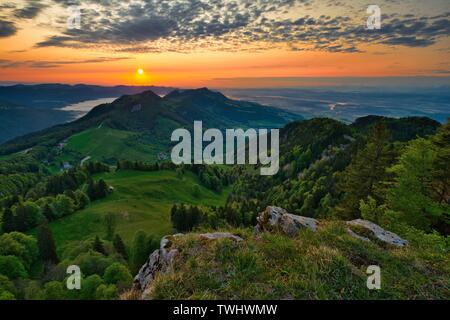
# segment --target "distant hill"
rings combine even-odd
[[[115,86],[111,87],[80,84],[75,85],[59,84],[49,84],[27,85],[18,84],[20,85],[0,86],[0,99],[13,103],[28,107],[35,108],[54,109],[61,108],[69,104],[90,100],[102,98],[117,97],[124,95],[135,94],[145,91],[150,90],[159,95],[164,95],[174,90],[174,88],[167,87],[147,86]]]
[[[75,121],[50,128],[14,139],[0,146],[0,154],[6,154],[22,150],[39,144],[50,146],[79,133],[83,136],[82,131],[91,130],[85,137],[92,137],[96,129],[105,129],[115,130],[113,134],[115,138],[109,139],[105,146],[96,148],[95,154],[106,156],[105,148],[111,149],[111,144],[124,144],[130,146],[135,150],[142,149],[146,156],[152,157],[148,152],[149,147],[154,148],[153,157],[159,151],[166,151],[170,145],[170,136],[172,131],[177,128],[184,127],[188,128],[192,126],[194,120],[202,120],[204,127],[212,127],[221,129],[230,128],[267,127],[271,128],[280,127],[293,120],[303,119],[301,116],[275,108],[264,106],[254,103],[229,99],[220,93],[205,88],[190,90],[175,90],[163,98],[149,90],[139,94],[123,96],[109,104],[103,104],[96,107],[83,117]],[[76,141],[76,151],[80,152],[91,148],[85,146],[92,145],[93,140],[87,138]],[[117,158],[125,154],[115,154]],[[110,159],[114,154],[108,153]],[[116,137],[123,137],[122,141]]]
[[[0,118],[2,122],[0,125],[0,143],[31,132],[38,131],[59,124],[69,121],[73,119],[73,113],[60,109],[68,105],[85,101],[119,97],[126,94],[136,94],[145,91],[150,90],[159,95],[164,95],[175,89],[168,87],[144,86],[120,86],[108,87],[89,85],[41,84],[39,85],[22,85],[0,86]]]
[[[7,141],[9,139],[26,134],[30,132],[37,131],[61,123],[68,121],[70,118],[70,113],[57,110],[46,110],[29,108],[5,101],[0,101],[0,143]]]

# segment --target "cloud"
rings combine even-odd
[[[13,22],[2,20],[0,20],[0,38],[3,37],[8,37],[13,35],[17,32],[17,28]]]
[[[28,19],[32,19],[36,17],[47,5],[41,2],[34,0],[29,0],[26,6],[20,9],[16,9],[14,12],[14,16],[18,18]]]
[[[366,26],[367,12],[347,1],[321,3],[313,0],[190,0],[128,1],[110,0],[106,1],[84,0],[48,0],[64,8],[73,5],[79,5],[81,9],[81,30],[65,29],[65,17],[59,17],[58,34],[50,36],[37,43],[36,47],[96,48],[120,52],[144,53],[149,52],[181,52],[186,53],[196,50],[245,51],[257,51],[280,47],[295,51],[306,51],[310,50],[332,52],[360,53],[363,46],[372,45],[419,47],[428,47],[450,34],[450,13],[445,12],[428,16],[418,16],[412,13],[401,14],[395,11],[382,17],[382,26],[380,30],[368,30]],[[35,17],[49,2],[40,2],[29,0],[24,8],[14,10],[15,16],[20,19]],[[326,13],[335,12],[334,16],[317,14],[316,5],[325,5]],[[384,2],[387,6],[398,2],[390,0]],[[315,12],[310,16],[305,12]],[[331,10],[330,7],[342,10]]]
[[[78,64],[100,63],[104,62],[117,61],[128,59],[131,59],[128,57],[100,57],[96,58],[80,60],[64,60],[48,61],[44,60],[40,61],[29,60],[21,61],[14,61],[10,60],[0,59],[0,68],[13,68],[17,67],[22,66],[33,68],[55,68],[67,65]]]

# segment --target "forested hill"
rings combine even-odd
[[[52,146],[76,133],[88,129],[103,126],[114,129],[138,133],[142,135],[146,134],[158,141],[149,141],[150,144],[166,143],[166,147],[170,140],[170,132],[179,127],[191,127],[194,120],[202,120],[205,127],[214,127],[219,129],[240,127],[244,128],[253,127],[281,127],[290,121],[303,118],[301,116],[275,108],[264,106],[254,103],[229,99],[220,93],[203,88],[192,90],[177,90],[162,98],[151,91],[146,91],[140,94],[123,96],[110,104],[103,104],[96,107],[83,117],[73,122],[57,126],[16,138],[0,146],[0,154],[8,154],[38,145]]]
[[[59,162],[68,162],[64,149],[78,146],[82,149],[87,140],[109,147],[124,134],[123,128],[136,128],[143,123],[131,119],[138,108],[132,96],[124,96],[113,104],[98,107],[77,124],[89,123],[102,127],[84,131],[67,140],[67,146],[38,146],[23,152],[0,157],[0,299],[102,299],[137,298],[127,294],[138,271],[158,245],[158,240],[164,235],[182,232],[188,235],[171,242],[179,252],[173,273],[157,279],[152,296],[158,298],[232,298],[253,299],[260,298],[387,299],[444,298],[448,295],[450,212],[450,123],[442,126],[425,118],[386,119],[369,117],[349,126],[336,120],[321,118],[291,122],[280,130],[280,170],[275,176],[260,176],[258,166],[173,165],[170,161],[149,163],[131,160],[135,147],[125,144],[109,151],[121,159],[111,165],[90,159],[73,163],[73,167],[55,167]],[[295,238],[275,232],[253,235],[257,216],[268,206],[282,207],[292,214],[320,220],[316,234],[303,229]],[[355,238],[347,231],[345,222],[356,218],[369,220],[409,241],[405,247],[388,247],[375,241]],[[163,104],[163,99],[150,93],[140,95],[141,109],[148,105],[165,107],[157,112],[166,112],[189,101],[198,106],[210,99],[217,102],[216,109],[230,102],[219,93],[201,92],[175,93],[169,97],[172,105]],[[83,271],[83,290],[65,290],[66,266],[77,264]],[[366,270],[368,265],[379,265],[383,271],[383,288],[379,291],[368,291],[366,287]],[[195,240],[200,232],[214,233],[218,231],[236,233],[244,240],[234,243],[223,239],[213,242]],[[372,239],[373,235],[354,228],[365,237]]]
[[[118,97],[127,94],[136,94],[144,91],[151,90],[159,95],[164,95],[175,89],[168,87],[144,86],[116,86],[110,87],[91,85],[79,84],[75,85],[59,84],[48,84],[26,85],[22,84],[7,86],[0,86],[0,99],[30,108],[39,109],[58,109],[70,104],[82,101],[104,98]]]

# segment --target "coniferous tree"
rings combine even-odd
[[[52,233],[48,225],[47,221],[43,221],[45,222],[39,226],[37,232],[37,236],[39,251],[42,258],[44,262],[49,262],[57,264],[59,260],[56,251],[56,247]]]
[[[103,254],[106,255],[106,251],[103,245],[103,243],[98,236],[96,236],[93,243],[93,249],[98,252]]]
[[[131,263],[132,271],[136,273],[145,262],[148,257],[147,246],[147,237],[145,232],[143,231],[137,231],[135,234],[133,241],[132,247],[131,258]]]
[[[436,193],[439,203],[444,204],[450,204],[450,118],[447,123],[441,127],[437,133],[432,140],[437,152],[436,158],[433,165],[433,178],[435,182],[433,186]]]
[[[128,260],[128,255],[125,244],[120,236],[121,235],[116,234],[113,241],[113,245],[117,253],[118,253],[126,260]]]
[[[390,145],[388,145],[389,139],[389,134],[385,126],[382,122],[378,122],[373,127],[367,142],[365,146],[357,153],[355,158],[345,170],[341,181],[338,187],[343,196],[341,203],[337,206],[337,213],[343,219],[360,217],[360,213],[359,209],[361,200],[366,200],[369,196],[378,201],[381,201],[383,191],[380,193],[381,182],[388,177],[386,170],[389,165],[394,161],[394,154]]]
[[[117,223],[117,216],[113,213],[109,212],[111,213],[107,213],[104,218],[104,222],[106,233],[106,239],[111,240],[112,240],[114,235]]]

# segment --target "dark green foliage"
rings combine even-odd
[[[27,271],[30,271],[38,260],[39,252],[36,240],[32,237],[19,232],[13,232],[9,233],[6,233],[0,236],[0,256],[13,256],[17,257],[21,260]]]
[[[103,245],[103,243],[98,236],[96,236],[93,243],[92,242],[92,247],[95,251],[104,255],[106,255],[106,251]]]
[[[42,222],[45,217],[42,215],[40,207],[34,203],[30,201],[26,201],[24,202],[19,202],[17,205],[13,206],[13,211],[14,215],[13,217],[15,229],[17,231],[26,231],[37,226]]]
[[[148,258],[149,254],[147,236],[144,231],[137,231],[134,236],[132,244],[131,253],[131,270],[135,273],[138,271]]]
[[[104,281],[108,284],[113,284],[117,286],[121,290],[131,286],[133,278],[130,272],[127,267],[122,264],[118,263],[114,263],[106,269],[103,277]]]
[[[37,234],[37,238],[40,255],[43,261],[46,262],[57,264],[59,260],[56,251],[56,247],[54,239],[51,231],[48,225],[47,221],[46,221],[38,227]]]
[[[48,180],[46,184],[46,195],[54,195],[63,193],[68,190],[72,190],[73,191],[77,189],[81,185],[87,181],[88,175],[82,170],[72,169],[62,173],[58,175],[51,176]]]
[[[206,220],[206,216],[198,207],[194,206],[185,206],[184,204],[178,205],[175,204],[171,210],[171,220],[174,227],[176,229],[180,232],[184,232],[191,231],[195,226],[199,225]]]
[[[117,234],[114,236],[113,245],[114,247],[117,253],[118,253],[126,260],[128,260],[128,253],[125,245],[122,239],[119,234]]]
[[[339,217],[346,219],[360,217],[359,209],[360,201],[366,199],[370,196],[379,202],[383,201],[382,183],[388,176],[386,169],[394,162],[395,156],[393,148],[389,143],[389,134],[385,126],[382,122],[378,122],[373,127],[365,147],[360,150],[350,164],[343,173],[339,186],[339,190],[344,198],[337,208]]]
[[[83,169],[84,169],[91,175],[104,172],[108,172],[111,170],[110,169],[109,165],[106,164],[101,162],[95,161],[90,161],[84,164],[83,165]]]
[[[77,209],[81,209],[80,210],[85,208],[89,205],[90,201],[90,200],[87,194],[84,192],[80,190],[76,190],[75,193],[75,197],[76,201]]]
[[[107,213],[104,217],[104,223],[106,234],[106,239],[111,240],[113,240],[113,238],[117,224],[117,218],[116,214],[109,212],[111,213]]]
[[[0,275],[2,275],[6,276],[11,279],[26,278],[28,275],[22,262],[18,257],[9,255],[11,256],[0,256]]]
[[[375,124],[379,122],[383,122],[392,134],[392,140],[404,142],[417,138],[415,137],[425,137],[434,134],[440,125],[437,121],[424,117],[407,117],[398,119],[372,115],[355,119],[357,120],[350,126],[357,129],[362,133],[366,134],[370,132]]]
[[[14,216],[12,211],[8,208],[7,207],[3,213],[2,224],[2,231],[6,233],[16,230],[16,226]]]
[[[93,181],[95,180],[90,180],[88,186],[87,193],[91,201],[94,201],[106,197],[109,192],[109,188],[103,179],[101,179],[97,182]]]

